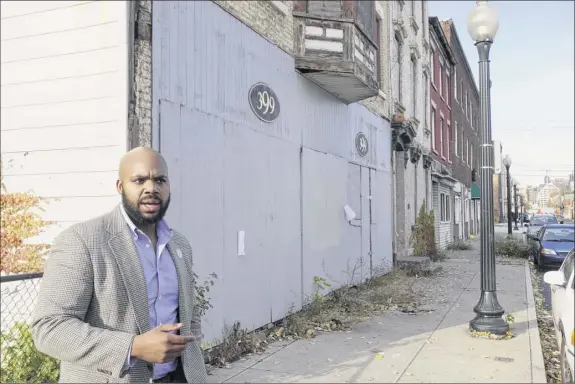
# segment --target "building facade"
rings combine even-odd
[[[429,56],[429,30],[427,18],[427,1],[398,1],[380,1],[381,6],[388,9],[390,14],[389,55],[391,78],[392,143],[393,147],[392,165],[394,172],[394,226],[395,230],[394,253],[397,257],[411,256],[412,250],[410,238],[413,225],[421,207],[429,210],[431,198],[429,144],[431,134],[429,116],[429,81],[430,77]]]
[[[448,40],[456,62],[451,78],[452,86],[452,102],[451,106],[452,118],[452,168],[453,176],[457,181],[454,187],[455,194],[454,203],[458,223],[454,226],[455,232],[453,237],[466,238],[479,232],[479,195],[472,196],[472,186],[478,187],[479,181],[479,162],[480,158],[478,133],[479,125],[479,93],[474,77],[463,49],[453,19],[441,21],[442,28]]]
[[[217,340],[225,326],[237,323],[252,329],[283,317],[293,308],[299,309],[314,291],[314,276],[332,280],[333,288],[392,270],[392,177],[389,37],[392,30],[389,9],[384,2],[327,2],[307,1],[97,2],[2,2],[3,31],[2,50],[2,150],[4,184],[10,192],[31,191],[49,200],[44,217],[56,223],[38,240],[49,243],[63,228],[111,210],[119,201],[115,188],[118,161],[126,150],[141,145],[154,147],[163,154],[170,168],[173,192],[168,221],[191,240],[194,250],[196,270],[202,280],[214,272],[220,277],[211,292],[213,308],[204,319],[206,339]]]
[[[456,181],[452,175],[453,154],[452,149],[452,77],[456,61],[448,41],[437,17],[429,17],[432,74],[430,83],[431,87],[430,98],[431,107],[430,111],[431,131],[431,138],[430,149],[432,157],[432,200],[436,224],[436,242],[439,248],[445,248],[453,239],[454,224],[458,225],[458,218],[454,209],[454,188]]]
[[[206,338],[218,338],[224,326],[238,322],[250,330],[282,318],[292,309],[299,309],[314,291],[314,276],[322,276],[333,282],[333,289],[347,281],[360,281],[392,269],[391,187],[392,183],[390,122],[384,118],[386,111],[377,112],[377,104],[386,105],[385,77],[380,75],[380,48],[386,13],[372,2],[203,2],[153,3],[152,45],[152,145],[164,154],[171,171],[173,190],[168,220],[191,240],[196,254],[195,265],[201,277],[213,272],[221,277],[211,292],[213,308],[206,314]],[[256,25],[263,11],[274,23]],[[267,27],[276,32],[266,36]]]

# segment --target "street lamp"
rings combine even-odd
[[[514,213],[515,211],[514,217],[514,221],[515,227],[514,225],[514,230],[518,230],[519,229],[517,223],[518,213],[518,209],[517,190],[517,184],[518,183],[514,182]]]
[[[521,215],[521,225],[523,228],[524,224],[524,199],[523,195],[520,195],[520,199]]]
[[[506,155],[503,160],[503,164],[506,169],[506,173],[507,207],[507,211],[508,231],[508,235],[512,235],[512,231],[511,210],[511,184],[510,171],[510,167],[512,163],[510,155]]]
[[[494,10],[488,7],[487,1],[477,1],[477,7],[473,9],[468,18],[468,31],[478,50],[479,62],[480,106],[481,177],[480,183],[481,209],[481,230],[480,234],[481,244],[480,248],[481,256],[481,295],[478,303],[474,308],[476,316],[470,323],[470,328],[479,332],[489,332],[496,335],[505,335],[509,329],[509,325],[502,317],[505,311],[499,303],[496,295],[495,252],[495,242],[493,208],[493,150],[491,130],[489,52],[499,26],[497,14]]]

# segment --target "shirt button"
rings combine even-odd
[[[150,244],[146,244],[146,248],[150,248]]]
[[[163,295],[159,295],[159,299],[162,299],[163,297]]]

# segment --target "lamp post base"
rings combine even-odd
[[[496,291],[483,291],[482,289],[479,302],[474,308],[474,312],[478,315],[469,323],[470,328],[478,332],[489,332],[498,336],[504,336],[509,330],[509,325],[502,317],[504,310],[498,302]]]

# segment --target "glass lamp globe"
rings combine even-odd
[[[468,17],[468,32],[473,41],[477,42],[484,41],[493,41],[498,30],[499,25],[498,18],[496,11],[488,6],[487,1],[477,1],[477,7],[472,10]]]
[[[509,168],[511,166],[512,162],[511,157],[509,155],[505,155],[505,157],[503,159],[503,165],[507,168]]]

